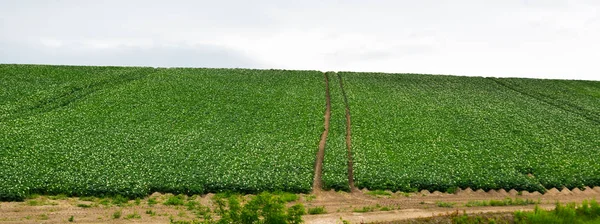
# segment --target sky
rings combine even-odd
[[[174,0],[166,1],[144,0],[0,0],[0,63],[92,65],[119,65],[165,67],[207,67],[314,70],[329,71],[362,71],[375,72],[445,74],[470,76],[600,80],[600,1],[596,0],[340,0],[304,0],[300,1],[272,0],[234,1]]]

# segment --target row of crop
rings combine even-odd
[[[519,92],[525,95],[530,96],[543,102],[570,112],[581,115],[584,118],[600,124],[600,94],[598,90],[600,87],[600,82],[596,81],[572,80],[556,80],[534,79],[512,78],[492,78],[497,82],[502,85]]]
[[[457,187],[465,188],[534,190],[542,191],[546,188],[566,186],[570,188],[588,185],[600,185],[600,126],[575,114],[555,107],[514,91],[486,78],[401,74],[341,73],[345,81],[345,88],[352,106],[352,135],[355,183],[361,188],[410,191],[423,189],[443,191]]]
[[[296,192],[307,192],[311,190],[316,143],[321,132],[324,96],[323,91],[324,85],[322,72],[227,69],[153,69],[142,78],[96,90],[72,103],[56,109],[30,116],[0,122],[0,199],[7,200],[21,199],[30,193],[81,195],[119,194],[130,197],[142,196],[152,192],[191,193],[230,191],[253,193],[268,190],[280,190]],[[85,78],[102,75],[91,72]],[[19,69],[8,72],[20,73]]]
[[[327,137],[323,167],[323,173],[322,178],[324,189],[349,190],[349,185],[347,165],[348,159],[346,155],[346,129],[345,106],[340,85],[340,79],[336,73],[328,72],[327,75],[329,82],[329,87],[331,107],[331,116],[330,120],[329,133]]]

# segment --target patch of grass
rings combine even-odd
[[[120,218],[122,214],[121,210],[114,212],[112,216],[114,220],[115,219],[119,219]]]
[[[306,195],[305,197],[305,201],[310,202],[314,200],[315,198],[316,200],[316,195],[310,194],[311,195]]]
[[[121,195],[115,195],[112,199],[112,204],[119,206],[123,206],[128,204],[129,200],[129,199]]]
[[[148,206],[152,207],[153,206],[158,203],[155,197],[150,197],[147,202]]]
[[[48,215],[44,213],[45,214],[40,215],[40,218],[38,219],[43,220],[48,220],[49,219]]]
[[[87,204],[77,204],[77,207],[86,208],[88,208],[93,207],[91,205]]]
[[[375,191],[370,191],[366,193],[373,196],[389,196],[393,195],[389,192],[382,190],[373,190]]]
[[[497,200],[477,201],[470,201],[465,204],[466,207],[490,206],[506,206],[525,205],[529,205],[539,203],[535,201],[530,199],[525,199],[517,198],[513,199],[511,198],[507,198],[503,200]]]
[[[146,210],[145,214],[147,214],[151,216],[155,216],[156,214],[157,213],[153,211],[149,209],[150,210]]]
[[[187,201],[189,202],[185,203],[185,205],[188,211],[189,210],[195,210],[196,208],[199,204],[197,201]]]
[[[130,214],[125,217],[125,219],[140,219],[142,218],[141,215],[139,215],[135,210],[134,213]]]
[[[108,198],[104,198],[102,199],[98,202],[98,203],[105,206],[110,206],[110,200]]]
[[[580,206],[574,203],[571,203],[564,205],[557,203],[554,210],[547,211],[536,206],[533,212],[525,212],[519,211],[515,212],[515,216],[514,219],[516,223],[534,223],[532,224],[541,223],[600,223],[600,206],[596,200],[589,201],[585,200]]]
[[[49,196],[48,197],[49,199],[54,200],[64,200],[68,198],[65,194],[57,194],[59,195]]]
[[[68,222],[74,222],[74,216],[70,216],[70,219],[69,217]]]
[[[167,198],[167,199],[163,204],[168,206],[171,205],[177,206],[180,205],[184,205],[185,203],[185,196],[181,194],[177,195],[172,195]]]
[[[80,197],[79,200],[84,201],[88,201],[92,202],[96,200],[96,197],[90,196],[89,197],[85,196],[84,197]]]
[[[370,206],[366,206],[364,207],[363,207],[359,209],[354,209],[353,212],[364,213],[368,212],[372,212],[375,211],[375,208]]]
[[[447,202],[438,201],[437,203],[436,201],[436,205],[439,207],[444,207],[451,208],[453,207],[455,203]]]
[[[56,202],[48,201],[48,199],[47,198],[39,197],[37,199],[31,200],[27,200],[25,203],[26,205],[31,206],[35,206],[52,205],[58,205],[58,203]]]
[[[272,194],[278,197],[284,202],[286,202],[284,203],[296,201],[299,199],[298,195],[292,193],[279,191],[277,191]]]
[[[134,204],[139,206],[141,204],[141,200],[138,196],[138,198],[135,198]]]
[[[311,208],[308,209],[308,214],[314,215],[317,214],[326,214],[327,212],[324,207],[320,206],[319,207],[315,207]]]

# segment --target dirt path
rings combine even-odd
[[[316,215],[308,215],[304,217],[305,223],[341,223],[341,218],[352,223],[385,222],[437,216],[453,212],[480,213],[514,212],[520,210],[533,210],[536,205],[504,206],[482,206],[468,207],[464,205],[469,202],[496,200],[503,200],[507,198],[527,200],[538,202],[540,207],[546,209],[553,209],[556,202],[566,203],[573,202],[581,203],[583,200],[600,199],[600,187],[590,188],[583,190],[575,189],[571,190],[567,189],[559,190],[551,189],[543,195],[537,192],[519,192],[512,190],[508,191],[502,190],[485,192],[481,190],[474,191],[470,189],[461,190],[454,194],[435,192],[422,191],[418,193],[394,193],[388,192],[389,195],[373,195],[365,190],[348,193],[328,191],[321,192],[320,196],[309,202],[303,202],[308,208],[322,206],[327,210],[328,214]]]
[[[330,121],[331,113],[331,108],[329,86],[329,80],[327,75],[328,74],[324,73],[325,82],[326,108],[324,118],[324,130],[321,136],[315,162],[313,185],[313,193],[321,191],[322,187],[322,170],[325,152],[326,142],[329,130]]]
[[[351,146],[352,146],[351,139],[351,119],[350,108],[346,93],[344,89],[343,83],[343,79],[339,73],[337,73],[337,74],[339,81],[340,88],[343,96],[345,105],[346,121],[346,144],[347,148],[348,170],[348,178],[349,186],[352,191],[353,191],[359,190],[354,187],[353,169],[353,160]]]
[[[354,223],[383,222],[396,221],[426,217],[430,217],[457,211],[463,213],[513,212],[519,210],[532,210],[536,205],[512,206],[502,206],[494,207],[490,206],[468,207],[464,205],[469,202],[488,200],[502,200],[506,198],[539,201],[540,208],[549,209],[554,208],[556,202],[566,203],[571,202],[581,203],[583,200],[600,199],[600,187],[568,190],[550,189],[546,194],[502,190],[485,192],[481,190],[474,191],[470,189],[461,190],[454,194],[424,191],[416,193],[390,193],[376,195],[364,190],[349,192],[320,191],[317,195],[306,195],[300,194],[299,201],[288,204],[301,203],[307,208],[322,207],[328,212],[324,214],[303,216],[305,223],[339,223],[344,220]],[[162,205],[169,195],[154,193],[150,197],[136,202],[132,200],[123,206],[110,205],[102,205],[98,198],[95,202],[85,201],[78,198],[64,198],[55,200],[45,196],[23,202],[0,202],[0,223],[67,223],[72,215],[75,223],[167,223],[171,220],[180,221],[198,219],[194,211],[187,210],[185,206],[172,206]],[[212,201],[213,194],[208,194],[189,199],[214,210],[216,205]],[[156,204],[150,205],[149,198],[156,201]],[[452,207],[441,207],[442,202]],[[120,214],[117,218],[116,213]]]

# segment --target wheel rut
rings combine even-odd
[[[325,88],[326,108],[324,116],[324,130],[321,136],[317,153],[315,163],[313,184],[312,189],[313,187],[313,193],[318,192],[322,190],[322,171],[325,152],[326,142],[329,131],[331,112],[330,94],[329,87],[329,80],[327,74],[323,73],[325,80]]]

